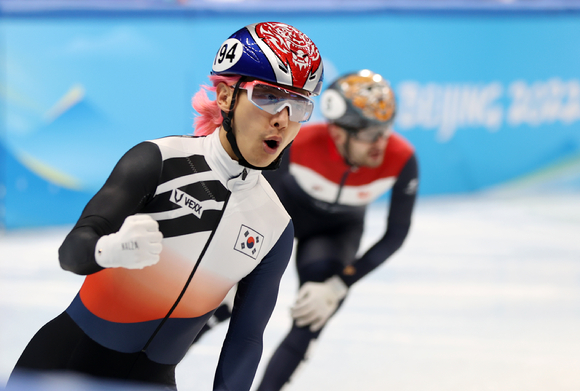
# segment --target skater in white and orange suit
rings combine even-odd
[[[120,160],[104,185],[86,206],[80,218],[59,249],[61,268],[86,276],[79,292],[65,311],[38,331],[22,354],[8,382],[8,387],[18,387],[19,382],[40,373],[82,374],[103,379],[136,382],[176,389],[175,367],[182,359],[198,333],[233,286],[237,285],[235,305],[214,378],[214,390],[249,390],[262,352],[263,332],[275,305],[280,280],[291,254],[294,235],[292,221],[261,172],[278,167],[284,150],[298,134],[301,124],[309,119],[313,109],[311,96],[319,94],[323,77],[323,66],[317,47],[305,34],[288,24],[269,22],[250,25],[238,30],[221,45],[213,62],[211,80],[213,85],[200,90],[193,99],[193,105],[200,115],[196,120],[196,136],[172,136],[144,142],[129,150]],[[215,102],[209,99],[205,89],[215,92]]]

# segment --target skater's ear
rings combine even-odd
[[[331,123],[328,126],[328,130],[331,137],[335,144],[338,148],[340,151],[347,139],[347,131],[335,124]]]
[[[226,113],[229,112],[232,98],[233,94],[233,89],[225,83],[220,82],[216,87],[216,102],[220,110]]]

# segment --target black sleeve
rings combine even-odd
[[[249,390],[262,354],[263,344],[263,332],[269,320],[276,303],[280,281],[289,261],[292,252],[294,231],[291,220],[277,243],[268,254],[253,271],[239,282],[229,327],[220,355],[214,381],[214,390]]]
[[[137,213],[154,193],[162,170],[162,158],[158,146],[149,142],[143,142],[129,150],[119,161],[104,185],[88,203],[85,207],[78,221],[66,238],[59,249],[59,259],[61,267],[66,270],[82,275],[92,274],[103,269],[96,262],[94,258],[94,252],[97,241],[101,236],[117,232],[127,216]]]
[[[412,155],[404,166],[393,187],[387,223],[387,229],[383,237],[353,264],[353,268],[347,268],[341,277],[349,287],[384,262],[396,251],[401,247],[409,231],[412,213],[415,202],[418,185],[418,164],[415,155]]]

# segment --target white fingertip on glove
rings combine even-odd
[[[321,283],[315,282],[307,282],[300,289],[295,303],[291,310],[292,316],[296,322],[297,326],[301,327],[309,325],[312,332],[315,332],[322,328],[327,321],[337,308],[339,303],[346,295],[348,288],[344,282],[338,276],[334,276]]]
[[[95,249],[95,260],[102,267],[106,268],[121,267],[129,269],[139,269],[156,264],[159,261],[162,248],[161,242],[163,237],[159,229],[157,221],[148,215],[133,215],[127,217],[118,232],[103,236],[98,240]]]

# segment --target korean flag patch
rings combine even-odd
[[[256,231],[242,224],[238,235],[234,249],[254,259],[257,259],[259,253],[263,242],[264,237]]]

